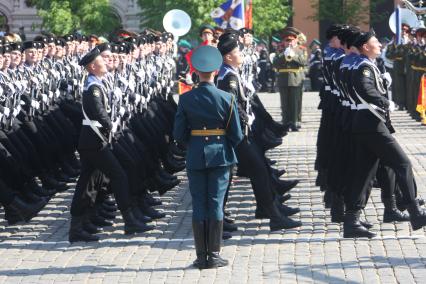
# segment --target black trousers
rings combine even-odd
[[[345,202],[347,210],[356,210],[363,209],[367,202],[372,180],[376,174],[379,163],[379,161],[394,171],[396,177],[396,181],[400,188],[403,195],[403,201],[407,204],[415,201],[416,194],[415,183],[411,163],[409,159],[393,136],[388,132],[383,133],[358,133],[353,136],[356,144],[355,165],[353,178],[348,190],[345,194]]]
[[[248,176],[251,182],[256,201],[258,207],[265,208],[272,206],[273,199],[274,199],[272,190],[270,174],[264,157],[262,151],[258,148],[256,144],[251,141],[247,137],[236,147],[236,154],[239,162],[238,165]]]
[[[0,202],[3,206],[7,206],[8,205],[12,202],[16,195],[16,193],[9,188],[1,179],[0,181]]]
[[[114,194],[118,207],[122,212],[130,207],[129,194],[129,189],[127,176],[119,162],[112,152],[110,148],[105,147],[99,150],[80,150],[81,174],[77,183],[72,202],[70,211],[72,216],[79,216],[83,215],[90,204],[90,201],[87,195],[85,194],[90,181],[95,170],[98,170],[105,174],[110,180],[110,185],[111,189]]]

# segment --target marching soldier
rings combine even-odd
[[[375,235],[359,222],[360,211],[365,206],[368,192],[369,185],[376,172],[379,161],[393,170],[397,176],[397,180],[410,216],[410,220],[413,230],[417,230],[426,225],[426,212],[420,208],[416,196],[415,181],[410,162],[408,158],[392,135],[387,112],[393,108],[391,101],[384,97],[386,91],[378,69],[374,61],[381,53],[381,45],[372,31],[361,34],[354,44],[360,51],[361,57],[352,75],[353,85],[356,97],[357,111],[353,119],[352,130],[356,144],[355,171],[349,188],[345,194],[345,204],[346,208],[344,226],[344,237],[371,237]]]
[[[314,39],[311,43],[309,47],[311,49],[311,53],[309,61],[309,76],[311,83],[311,87],[312,91],[320,91],[323,82],[322,73],[322,56],[321,43],[316,39]]]
[[[128,182],[126,174],[109,147],[109,136],[113,126],[110,118],[107,112],[109,104],[108,98],[103,84],[101,79],[107,72],[106,64],[100,54],[99,49],[95,48],[87,54],[80,60],[79,65],[83,66],[89,74],[85,83],[82,102],[84,119],[78,147],[82,166],[81,174],[77,183],[71,207],[71,223],[69,235],[70,242],[79,241],[97,241],[99,238],[85,231],[83,227],[83,220],[89,197],[85,193],[89,180],[95,170],[98,169],[110,178],[111,189],[115,196],[119,208],[123,216],[125,226],[124,230],[126,234],[131,234],[145,231],[151,228],[142,223],[137,220],[132,211],[130,204],[128,189]]]

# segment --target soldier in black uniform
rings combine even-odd
[[[319,91],[322,86],[323,82],[322,67],[322,57],[321,42],[320,42],[316,39],[314,39],[309,46],[311,50],[311,53],[309,61],[309,76],[311,83],[311,90],[314,91]]]
[[[254,115],[250,110],[250,98],[245,96],[238,73],[238,68],[242,64],[242,60],[236,35],[226,33],[221,36],[218,44],[218,48],[224,59],[224,64],[219,72],[218,83],[219,88],[234,95],[237,101],[238,111],[240,118],[241,124],[244,130],[244,140],[236,147],[236,152],[239,163],[238,167],[242,169],[247,175],[251,181],[257,204],[256,218],[270,218],[270,227],[271,231],[297,227],[301,226],[301,222],[293,220],[287,217],[300,211],[294,208],[286,207],[277,200],[274,195],[271,174],[266,159],[256,143],[254,143],[251,128],[254,119]],[[286,183],[275,187],[277,193],[284,194],[297,185],[298,181],[287,181]]]
[[[84,89],[82,102],[84,119],[78,146],[82,166],[80,178],[77,183],[71,206],[71,224],[69,234],[69,238],[70,242],[79,241],[97,241],[98,237],[91,234],[84,230],[83,226],[84,216],[88,205],[89,197],[86,192],[87,185],[94,171],[98,169],[106,175],[110,180],[110,185],[124,220],[124,230],[126,234],[130,234],[145,231],[152,228],[136,219],[133,213],[130,205],[128,180],[125,172],[109,147],[109,136],[113,126],[107,111],[109,104],[108,98],[103,84],[101,79],[107,72],[106,64],[100,54],[99,49],[95,48],[87,54],[80,60],[79,64],[85,67],[89,74]]]
[[[379,161],[388,166],[395,172],[398,184],[403,194],[404,202],[407,206],[413,230],[417,230],[426,225],[426,212],[419,207],[416,197],[415,181],[410,160],[390,132],[391,127],[389,117],[386,113],[393,107],[393,103],[383,96],[386,92],[379,71],[374,61],[381,53],[381,46],[373,31],[361,34],[354,44],[359,50],[361,54],[359,63],[354,70],[352,77],[353,86],[356,96],[357,111],[353,118],[352,129],[356,146],[356,152],[353,179],[345,195],[345,204],[346,208],[344,224],[344,237],[372,237],[376,235],[362,225],[359,220],[360,211],[364,208],[367,201],[369,186],[376,173]]]

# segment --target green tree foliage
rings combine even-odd
[[[100,35],[105,35],[118,28],[121,26],[120,20],[116,15],[108,0],[92,0],[88,1],[84,0],[33,0],[32,3],[38,10],[38,15],[43,19],[42,28],[50,31],[56,34],[64,34],[69,33],[75,30],[80,30],[85,33],[94,33]]]
[[[257,36],[263,37],[267,37],[271,36],[274,32],[278,31],[285,27],[289,18],[292,14],[292,9],[289,5],[287,0],[253,0],[253,27]]]
[[[316,10],[316,14],[312,16],[313,19],[318,20],[326,20],[337,23],[344,23],[357,25],[371,21],[372,22],[380,21],[388,15],[378,12],[376,8],[387,0],[371,0],[369,4],[359,0],[312,0],[311,6]]]
[[[188,37],[194,38],[198,38],[198,28],[203,24],[215,24],[210,15],[212,11],[227,0],[165,0],[161,1],[157,0],[137,0],[142,10],[141,19],[141,27],[147,27],[159,30],[163,30],[162,21],[164,15],[171,9],[178,9],[183,10],[190,15],[192,22],[192,28]],[[288,0],[253,0],[253,27],[257,36],[269,36],[275,31],[284,27],[291,13],[291,9],[288,4]]]

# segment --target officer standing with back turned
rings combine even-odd
[[[200,269],[226,266],[229,262],[219,257],[223,228],[223,203],[228,184],[231,166],[237,163],[237,159],[234,150],[243,138],[236,101],[232,95],[215,87],[214,82],[215,72],[222,65],[222,57],[217,48],[210,46],[201,46],[192,54],[192,64],[201,81],[198,87],[180,96],[178,107],[175,119],[173,135],[178,142],[187,145],[186,164],[193,209],[192,224],[197,258],[193,265]]]

